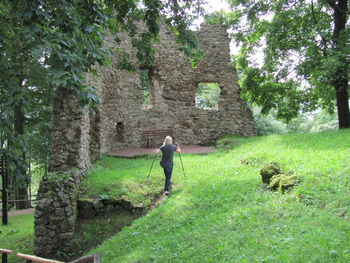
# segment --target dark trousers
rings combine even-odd
[[[169,191],[171,184],[171,179],[173,167],[173,163],[171,162],[167,163],[163,163],[161,162],[160,164],[163,169],[164,169],[165,179],[164,191]]]

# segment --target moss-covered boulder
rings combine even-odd
[[[267,163],[260,171],[260,172],[262,179],[263,183],[268,184],[270,184],[271,178],[275,175],[281,174],[281,170],[279,164],[275,162],[269,162],[271,163]]]
[[[272,177],[268,187],[269,189],[274,190],[278,189],[279,191],[283,192],[288,189],[289,189],[294,186],[299,182],[298,177],[295,175],[277,174],[279,175],[275,175]]]

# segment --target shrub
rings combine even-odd
[[[288,130],[286,124],[280,121],[275,119],[271,114],[267,115],[264,115],[260,113],[260,109],[258,108],[253,108],[253,114],[256,125],[258,135],[262,136],[266,135],[279,134],[287,134]]]

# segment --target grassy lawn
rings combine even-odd
[[[350,204],[349,200],[350,172],[350,130],[334,132],[328,132],[317,134],[290,135],[249,138],[229,137],[220,141],[220,150],[215,153],[203,155],[182,155],[188,183],[185,183],[180,164],[177,156],[172,180],[179,186],[171,196],[156,209],[133,223],[92,251],[101,253],[103,262],[267,262],[350,262]],[[270,161],[277,161],[285,172],[292,172],[301,178],[302,183],[293,190],[285,194],[263,190],[259,173],[263,165]],[[132,160],[116,159],[125,180],[135,180],[135,186],[146,177],[152,161],[150,158]],[[113,195],[107,175],[100,178],[93,178],[99,182],[103,182],[103,186],[90,184],[96,195],[107,193]],[[162,184],[163,174],[157,162],[150,181]],[[107,165],[100,170],[110,169]],[[97,172],[93,177],[100,177]]]
[[[9,216],[9,226],[0,226],[0,248],[10,249],[14,251],[13,255],[9,255],[8,262],[24,262],[18,259],[15,255],[16,253],[33,254],[34,248],[34,230],[33,226],[34,216],[33,214],[27,214],[21,215]]]
[[[155,209],[127,226],[110,238],[111,228],[120,228],[132,219],[128,213],[118,218],[111,215],[82,224],[76,242],[84,250],[88,244],[95,245],[97,236],[108,238],[104,243],[86,254],[100,252],[104,263],[129,262],[262,262],[270,263],[279,262],[340,262],[350,262],[350,130],[327,132],[316,134],[272,136],[251,138],[225,137],[218,142],[219,149],[214,153],[202,155],[183,154],[182,158],[187,178],[187,183],[182,172],[179,156],[175,156],[175,165],[173,175],[175,188],[170,196]],[[84,195],[88,198],[122,198],[131,202],[135,205],[149,205],[153,197],[162,191],[164,176],[159,164],[160,155],[156,158],[149,182],[145,182],[154,157],[150,155],[135,159],[104,157],[94,165],[83,183]],[[0,226],[0,247],[10,249],[23,253],[33,254],[33,215],[19,215],[9,217],[9,226]],[[291,191],[284,194],[265,190],[261,183],[259,171],[269,161],[277,161],[285,172],[291,172],[301,178],[301,184]],[[9,262],[18,262],[14,257],[10,257]]]

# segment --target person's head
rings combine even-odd
[[[168,145],[172,144],[173,140],[172,141],[172,137],[168,136],[166,136],[164,141],[163,144],[164,145]]]

